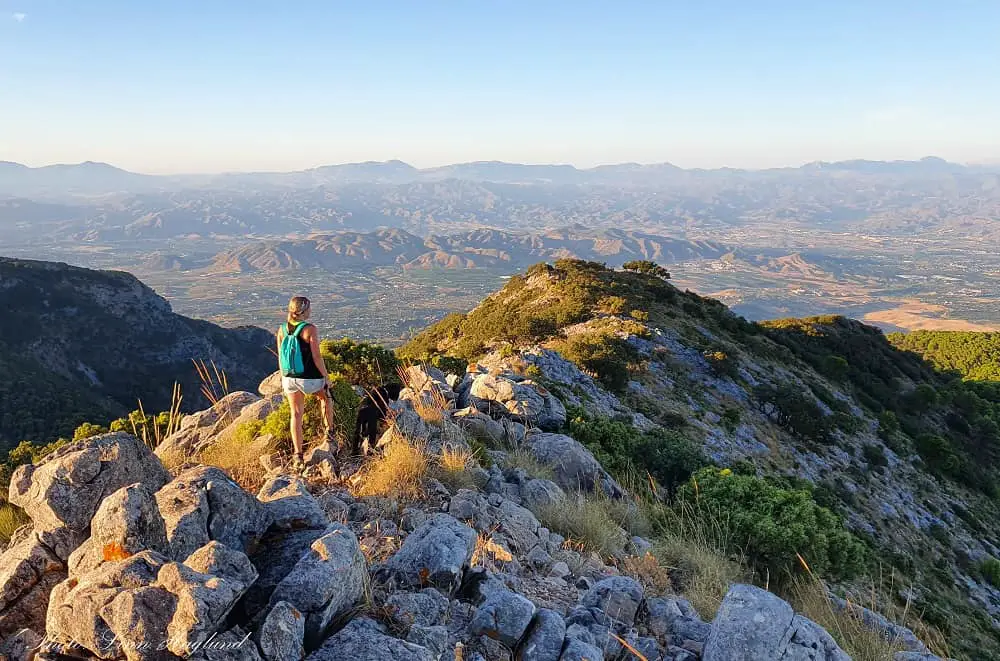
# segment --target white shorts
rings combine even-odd
[[[321,378],[317,379],[307,379],[288,377],[282,377],[282,386],[285,393],[300,392],[306,394],[315,394],[321,391],[325,384],[325,380]]]

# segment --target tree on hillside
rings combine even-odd
[[[665,279],[670,279],[670,273],[664,268],[652,261],[648,260],[634,260],[623,263],[623,270],[646,274]]]

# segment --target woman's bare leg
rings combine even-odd
[[[303,424],[305,397],[304,393],[296,391],[287,394],[291,411],[290,428],[293,446],[293,450],[296,456],[300,456],[303,452]]]

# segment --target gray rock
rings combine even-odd
[[[277,370],[262,380],[258,387],[258,392],[261,396],[266,397],[283,394],[282,377],[280,370]]]
[[[669,634],[675,620],[683,616],[683,614],[675,600],[663,598],[651,598],[646,600],[643,614],[640,620],[644,623],[647,630],[655,637],[663,638]]]
[[[817,624],[799,615],[795,615],[792,621],[790,636],[786,631],[788,641],[784,650],[780,657],[781,661],[851,661],[851,657],[841,649],[829,633]]]
[[[528,553],[525,559],[528,565],[538,570],[541,570],[548,566],[552,561],[551,555],[539,546],[535,546]]]
[[[42,642],[43,638],[30,629],[24,628],[0,641],[0,659],[5,659],[8,661],[31,661],[34,651],[38,649]]]
[[[634,579],[628,577],[614,576],[599,581],[582,596],[580,600],[581,605],[591,608],[599,608],[615,621],[630,626],[634,621],[643,599],[643,590],[641,585]]]
[[[711,625],[698,619],[683,616],[675,618],[671,625],[671,638],[675,644],[683,647],[687,641],[691,641],[696,643],[703,644],[707,641],[712,629]]]
[[[521,492],[523,503],[526,507],[537,514],[543,508],[561,503],[565,498],[565,493],[556,483],[545,479],[532,479],[522,485]]]
[[[370,618],[355,618],[337,633],[326,640],[321,647],[307,657],[307,661],[385,661],[390,659],[394,661],[435,661],[435,657],[427,648],[389,636],[384,628]]]
[[[304,657],[304,649],[303,644],[305,629],[305,616],[297,609],[286,601],[278,601],[271,609],[258,630],[255,634],[255,640],[262,656],[265,661],[296,661]]]
[[[154,494],[165,523],[171,558],[182,560],[212,540],[218,541],[233,549],[245,552],[260,539],[270,524],[269,514],[258,500],[246,492],[220,469],[208,466],[198,466],[185,471]]]
[[[655,638],[649,637],[641,637],[629,636],[626,639],[632,647],[648,661],[663,661],[665,652],[663,648]],[[626,659],[630,656],[634,657],[636,655],[628,653]]]
[[[50,590],[66,578],[66,566],[41,539],[33,529],[18,539],[13,539],[7,551],[0,555],[0,639],[14,635],[23,628],[44,633]]]
[[[168,627],[175,613],[177,605],[177,596],[162,588],[151,586],[144,586],[133,589],[120,591],[100,612],[101,619],[105,621],[112,635],[100,642],[107,644],[113,640],[119,647],[129,661],[167,661],[176,657],[162,647],[167,637]]]
[[[579,639],[568,639],[558,661],[604,661],[604,655],[600,648]]]
[[[643,556],[651,551],[652,547],[652,543],[640,536],[632,536],[629,541],[626,549],[630,554],[638,556]]]
[[[275,588],[270,600],[272,605],[280,601],[287,601],[306,616],[305,628],[306,646],[318,645],[330,623],[355,605],[363,594],[367,570],[366,561],[356,537],[350,529],[340,524],[333,524],[329,532],[312,543],[309,550]]]
[[[167,561],[166,557],[151,551],[145,551],[123,560],[104,563],[92,571],[77,578],[71,578],[53,587],[48,595],[49,601],[44,628],[49,639],[59,642],[72,642],[96,654],[105,656],[117,654],[119,648],[106,620],[107,615],[102,610],[124,591],[147,586],[155,581],[162,566]],[[149,622],[158,615],[147,614],[137,618]],[[173,607],[163,613],[169,619],[173,613]],[[123,631],[133,625],[126,624],[117,625]],[[158,612],[165,609],[158,607]]]
[[[321,495],[316,499],[320,507],[330,522],[346,523],[350,505],[344,501],[336,494],[332,492],[328,492]]]
[[[246,555],[240,551],[234,550],[216,541],[212,541],[194,552],[184,561],[185,565],[197,572],[217,576],[235,581],[245,586],[249,586],[257,580],[258,574],[257,570]]]
[[[537,460],[552,468],[558,484],[564,489],[585,490],[589,491],[598,490],[609,496],[616,498],[622,497],[624,490],[603,468],[590,452],[580,443],[568,436],[552,433],[532,433],[525,438],[525,445]]]
[[[426,648],[433,654],[434,658],[439,659],[446,653],[449,641],[449,633],[447,628],[443,626],[432,626],[414,625],[408,633],[406,639],[407,641]]]
[[[386,600],[385,607],[388,616],[394,625],[405,631],[411,626],[416,625],[427,627],[439,624],[449,606],[449,600],[435,588],[426,588],[418,592],[395,592]]]
[[[101,435],[66,445],[49,454],[37,465],[30,464],[19,467],[10,480],[9,501],[27,511],[37,530],[52,530],[65,526],[75,531],[86,532],[102,501],[116,491],[131,484],[141,483],[151,490],[157,489],[169,480],[169,474],[147,446],[131,435],[119,432]]]
[[[235,421],[246,407],[260,401],[257,395],[242,390],[228,394],[206,410],[184,416],[178,429],[160,442],[156,449],[157,457],[178,457],[185,458],[194,456]]]
[[[198,651],[190,657],[191,661],[262,661],[259,651],[251,638],[251,634],[238,627],[234,628],[220,634],[215,634],[204,641],[204,645],[200,647]],[[294,661],[290,657],[288,661]]]
[[[882,615],[876,612],[853,603],[848,604],[846,600],[830,594],[830,602],[839,610],[849,609],[852,614],[860,618],[863,623],[872,630],[882,633],[886,638],[894,641],[902,646],[904,650],[922,653],[929,653],[928,648],[910,629],[892,622]]]
[[[300,477],[288,475],[279,475],[271,478],[264,484],[257,495],[257,499],[263,503],[274,528],[285,530],[307,528],[325,529],[330,523],[322,506],[310,493],[304,480]]]
[[[534,615],[535,608],[531,601],[521,595],[507,591],[496,591],[488,597],[478,609],[469,626],[470,633],[474,636],[485,635],[500,642],[513,650],[526,631]]]
[[[123,552],[132,555],[148,549],[164,554],[168,549],[164,522],[157,508],[154,496],[145,485],[136,483],[122,488],[108,496],[100,505],[91,523],[91,536],[94,544],[101,548],[113,543],[120,545]]]
[[[764,659],[779,659],[783,651],[784,635],[791,625],[794,613],[790,605],[775,595],[754,586],[737,584],[730,587],[712,624],[711,631],[704,648],[703,661],[756,661]]]
[[[447,514],[435,514],[406,538],[400,549],[386,564],[386,569],[401,583],[410,587],[437,586],[449,594],[460,583],[462,574],[473,554],[477,538],[476,531]]]
[[[571,571],[567,563],[563,561],[556,561],[549,570],[549,576],[560,578],[564,578],[571,575]]]
[[[249,586],[236,580],[203,574],[179,563],[172,562],[162,566],[157,577],[157,585],[176,596],[176,608],[167,628],[167,648],[176,655],[183,656],[192,654],[200,644],[218,630],[233,607]]]
[[[926,653],[910,651],[898,651],[893,657],[893,661],[949,661],[938,656],[928,652]]]
[[[518,651],[517,657],[519,661],[558,661],[562,650],[566,631],[566,627],[563,617],[553,610],[543,608],[538,610]]]
[[[266,535],[252,555],[251,560],[259,574],[257,581],[249,589],[242,602],[244,616],[248,619],[255,618],[260,612],[265,612],[271,602],[271,596],[277,586],[292,570],[303,556],[311,552],[311,544],[324,535],[326,531],[311,529],[305,529],[298,531],[277,531]]]
[[[495,510],[495,518],[499,526],[497,532],[509,541],[513,551],[524,553],[538,544],[539,540],[537,534],[540,524],[536,517],[528,510],[508,500],[503,500]]]

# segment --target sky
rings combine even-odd
[[[995,0],[881,0],[824,2],[761,0],[544,1],[434,0],[343,2],[335,0],[0,0],[0,158],[35,166],[58,162],[103,161],[136,171],[158,173],[303,169],[325,164],[398,158],[421,167],[476,160],[569,163],[582,167],[615,162],[670,162],[686,167],[768,167],[853,158],[913,159],[932,154],[960,162],[1000,161],[1000,3]]]

